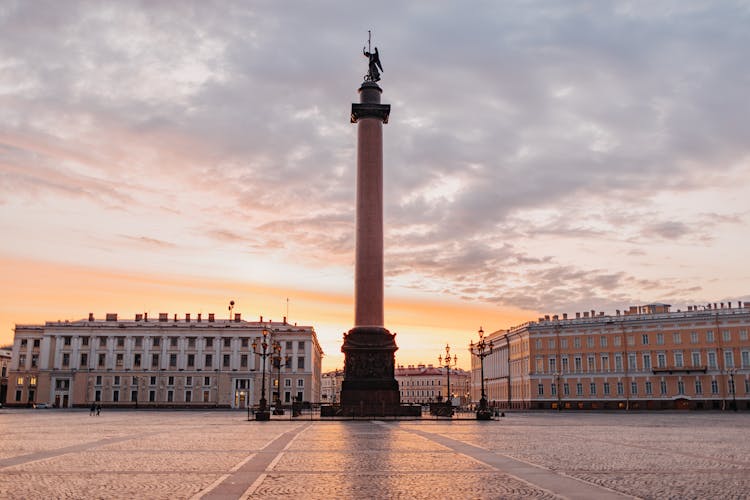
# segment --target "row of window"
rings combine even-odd
[[[418,380],[410,379],[405,380],[399,380],[399,385],[410,386],[428,386],[432,385],[432,386],[436,385],[434,379],[428,380],[424,380],[416,379]],[[437,385],[440,385],[440,381],[438,381]]]
[[[717,354],[714,350],[706,353],[705,365],[702,352],[692,352],[687,360],[684,352],[678,351],[672,353],[672,357],[669,361],[666,353],[656,353],[655,366],[653,362],[652,353],[642,353],[640,369],[647,371],[657,368],[683,368],[690,367],[698,369],[705,367],[709,369],[718,369]],[[613,368],[617,371],[623,371],[624,356],[620,354],[614,354],[614,368],[610,365],[610,357],[607,353],[599,356],[600,362],[598,368],[595,355],[586,356],[586,368],[587,372],[609,371]],[[723,350],[724,369],[735,368],[735,354],[733,350]],[[637,353],[628,353],[627,358],[628,369],[634,371],[639,370]],[[584,372],[584,358],[576,355],[573,359],[573,372]],[[741,368],[750,368],[750,351],[745,350],[740,353]],[[571,369],[568,356],[561,356],[560,361],[560,372],[569,373]],[[548,362],[548,373],[556,373],[558,369],[556,357],[549,357]],[[544,358],[536,358],[536,373],[544,373]]]
[[[211,386],[211,376],[206,376],[202,377],[184,376],[184,382],[186,386],[192,386],[195,380],[196,385],[201,385],[201,380],[204,386]],[[119,386],[122,382],[126,381],[128,377],[123,377],[116,375],[111,377],[112,384],[115,386]],[[132,385],[137,385],[142,378],[145,379],[146,377],[133,376],[129,378]],[[154,386],[156,385],[159,377],[155,376],[148,376],[149,385]],[[167,385],[171,386],[175,384],[175,376],[166,376]],[[104,379],[100,374],[95,377],[95,385],[101,386]]]
[[[695,395],[703,395],[703,382],[700,378],[696,377],[693,386]],[[719,380],[710,380],[710,393],[713,395],[719,395]],[[652,381],[644,381],[643,386],[645,395],[653,395],[653,385]],[[598,383],[592,382],[588,384],[588,396],[597,396]],[[625,387],[624,383],[620,381],[615,384],[616,393],[619,397],[625,395]],[[668,394],[668,386],[666,380],[660,380],[659,385],[660,395],[664,396]],[[639,394],[639,383],[633,380],[630,384],[630,395],[634,396]],[[584,384],[579,382],[575,384],[575,396],[584,396]],[[684,380],[677,380],[677,394],[682,395],[686,394]],[[611,385],[608,381],[602,384],[602,392],[604,396],[611,395]],[[571,388],[569,383],[562,383],[562,395],[567,396],[571,395]],[[735,385],[734,380],[730,379],[727,382],[727,390],[729,394],[733,394],[735,390]],[[545,392],[545,384],[539,382],[538,387],[538,396],[544,396]],[[550,386],[550,394],[553,396],[558,395],[557,384],[553,383]],[[750,394],[750,379],[744,379],[744,389],[746,394]]]
[[[37,354],[32,354],[31,357],[31,368],[37,368],[39,364],[39,355]],[[19,366],[23,368],[26,364],[27,360],[27,355],[25,354],[20,354],[19,357]]]
[[[99,347],[107,347],[109,339],[114,339],[115,346],[124,348],[126,337],[124,336],[111,337],[107,336],[98,336]],[[198,338],[196,337],[187,337],[172,336],[167,337],[170,347],[179,347],[179,338],[187,338],[187,348],[195,348]],[[214,337],[202,337],[204,348],[214,348]],[[223,347],[230,348],[233,337],[219,337],[218,339],[223,342]],[[162,337],[156,336],[151,338],[151,347],[160,347]],[[248,348],[251,344],[250,337],[242,337],[240,339],[242,348]],[[135,347],[142,347],[144,337],[140,336],[133,337]],[[63,346],[71,346],[73,337],[71,336],[63,336]],[[89,346],[89,336],[80,336],[81,346]],[[291,351],[293,347],[293,341],[285,341],[285,347],[287,351]],[[304,341],[298,341],[298,351],[304,351],[306,342]],[[27,338],[21,339],[21,347],[27,347]],[[39,347],[40,339],[34,339],[34,347]],[[259,336],[256,342],[260,342]]]
[[[198,377],[184,376],[184,385],[188,387],[193,386],[194,381],[199,387],[202,381],[203,386],[211,386],[211,376]],[[58,390],[68,390],[70,387],[70,379],[55,379],[55,388]],[[118,375],[113,375],[111,381],[113,386],[119,386],[129,378]],[[242,389],[249,388],[249,380],[240,379],[236,381],[236,387]],[[137,386],[142,378],[144,379],[147,377],[133,376],[130,379],[131,385]],[[158,376],[148,376],[149,386],[156,386],[158,381]],[[97,375],[94,380],[96,386],[101,386],[104,380],[103,376]],[[166,376],[167,385],[171,386],[175,385],[175,376]],[[25,380],[23,376],[18,376],[16,382],[18,387],[24,386]],[[37,377],[32,375],[29,379],[29,386],[37,386]],[[284,378],[284,387],[292,387],[292,379]],[[304,387],[304,379],[300,378],[297,381],[297,387]],[[275,378],[273,382],[274,387],[278,386]]]
[[[270,368],[292,368],[292,356],[271,357]],[[213,354],[204,354],[202,369],[214,369],[214,359]],[[132,368],[141,368],[143,364],[143,357],[141,353],[132,353]],[[126,366],[124,353],[114,353],[115,368],[122,368]],[[80,355],[78,367],[82,369],[89,368],[89,353],[81,353]],[[103,368],[107,366],[108,353],[98,353],[96,367]],[[186,368],[197,368],[196,362],[197,358],[195,354],[186,354]],[[160,365],[160,353],[151,353],[151,368],[158,369]],[[71,353],[62,353],[62,368],[71,368]],[[170,353],[168,367],[176,369],[178,365],[178,353]],[[240,368],[249,368],[249,354],[241,354],[240,359]],[[230,368],[231,362],[231,354],[222,354],[222,368]],[[297,359],[297,369],[305,370],[305,357],[300,355]],[[20,354],[19,359],[19,367],[25,368],[27,360],[26,354]],[[34,354],[31,359],[31,368],[37,368],[39,359],[38,355]]]
[[[640,335],[641,345],[651,345],[651,336],[655,335],[655,345],[665,345],[665,333],[647,334]],[[715,342],[715,334],[714,330],[705,330],[704,335],[705,343],[711,343]],[[683,335],[682,332],[673,332],[671,338],[673,344],[682,344]],[[722,342],[731,342],[733,339],[732,330],[722,330]],[[690,334],[690,343],[695,344],[700,343],[700,332],[693,330]],[[586,347],[591,348],[596,348],[596,336],[586,336]],[[602,334],[599,338],[599,347],[608,347],[609,337]],[[573,337],[573,348],[582,348],[582,336]],[[748,341],[748,331],[744,329],[738,332],[738,337],[740,341]],[[621,346],[622,340],[622,335],[616,335],[612,337],[614,347]],[[627,342],[628,346],[636,346],[636,337],[633,335],[627,335]],[[548,349],[556,349],[556,339],[551,338],[546,340]],[[560,338],[560,347],[566,350],[569,346],[568,338]],[[536,349],[543,349],[543,339],[539,338],[535,343]]]
[[[184,386],[193,386],[194,380],[197,385],[201,385],[201,379],[203,386],[211,386],[211,376],[198,377],[188,376],[184,376]],[[250,387],[250,379],[239,379],[235,381],[235,387],[239,389],[245,389]],[[112,386],[118,386],[128,378],[115,375],[111,377]],[[149,385],[153,386],[157,385],[159,377],[155,376],[148,376]],[[176,376],[167,376],[166,381],[168,386],[175,386]],[[101,386],[105,377],[98,374],[95,378],[95,386]],[[130,379],[132,385],[137,385],[141,379],[147,377],[132,376]],[[292,379],[285,378],[284,383],[285,387],[292,387]],[[304,379],[300,378],[297,381],[297,387],[304,387]],[[60,382],[68,382],[68,379],[57,379],[58,386]],[[273,381],[274,388],[278,384],[275,378]],[[19,377],[19,381],[22,381],[22,377]]]
[[[35,376],[30,376],[28,380],[29,384],[28,385],[32,387],[37,385],[37,377]],[[25,379],[23,376],[18,376],[16,381],[16,385],[20,387],[24,385]]]
[[[400,394],[402,398],[407,397],[442,397],[441,390],[436,391],[432,390],[406,390],[408,391],[401,390]]]
[[[182,402],[188,403],[193,402],[193,390],[188,389],[183,392],[183,398]],[[111,396],[110,401],[115,402],[121,402],[121,392],[118,388],[111,391]],[[134,389],[129,392],[130,399],[126,401],[135,403],[140,401],[138,394],[138,390]],[[157,391],[152,389],[148,391],[148,401],[153,403],[157,401]],[[166,402],[175,402],[175,391],[171,389],[166,391]],[[202,402],[207,403],[211,402],[210,399],[210,391],[206,390],[202,390]],[[103,401],[101,388],[94,391],[94,399],[97,403]]]

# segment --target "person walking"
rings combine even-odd
[[[96,404],[92,402],[91,406],[90,407],[90,416],[94,416],[96,409]]]
[[[97,404],[96,407],[96,416],[99,416],[102,408],[100,404]]]

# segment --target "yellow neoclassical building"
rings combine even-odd
[[[8,376],[6,404],[10,406],[26,406],[42,403],[57,407],[87,406],[95,402],[112,407],[210,407],[243,408],[257,404],[261,396],[261,386],[264,381],[266,398],[272,405],[278,395],[283,405],[298,401],[318,402],[320,398],[320,368],[323,353],[313,327],[292,325],[285,321],[244,321],[238,313],[231,319],[217,319],[214,314],[181,316],[162,313],[154,319],[140,313],[130,320],[109,313],[102,319],[95,319],[93,314],[81,321],[47,322],[42,325],[16,325]],[[267,356],[264,375],[261,355],[253,354],[253,343],[260,352],[265,332],[269,353],[275,343],[278,347],[271,356]]]
[[[493,343],[493,351],[485,360],[484,375],[487,397],[492,406],[504,408],[549,409],[750,409],[750,303],[735,302],[689,306],[684,310],[672,311],[669,304],[647,304],[609,315],[597,311],[549,316],[505,330],[495,331],[486,338]],[[480,362],[472,357],[472,401],[480,399]]]

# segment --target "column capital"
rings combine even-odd
[[[355,123],[362,118],[378,118],[384,123],[388,123],[388,121],[390,110],[390,105],[386,104],[362,103],[353,103],[352,105],[350,122]]]

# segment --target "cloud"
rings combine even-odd
[[[120,237],[131,242],[151,247],[162,248],[173,248],[177,246],[173,243],[150,237],[144,236],[137,236],[123,235]]]
[[[684,223],[677,221],[667,221],[649,225],[645,227],[642,234],[646,237],[656,237],[673,240],[682,238],[684,236],[691,233],[691,229]]]
[[[406,289],[543,310],[607,298],[610,303],[665,293],[700,293],[701,276],[691,283],[675,283],[675,268],[658,271],[643,265],[673,255],[684,264],[706,257],[686,252],[685,243],[701,242],[710,252],[728,255],[726,272],[743,258],[727,232],[743,230],[750,207],[741,193],[750,179],[750,104],[746,98],[750,36],[746,28],[750,14],[745,3],[585,3],[553,5],[533,2],[483,3],[469,9],[459,4],[382,2],[377,9],[333,2],[305,5],[218,1],[96,6],[85,3],[10,4],[0,14],[0,203],[6,219],[22,205],[47,200],[76,226],[81,208],[69,209],[66,199],[82,200],[103,218],[125,210],[136,224],[152,229],[126,238],[180,255],[205,248],[207,273],[230,252],[237,261],[250,252],[321,267],[340,266],[347,279],[353,250],[356,127],[347,121],[366,64],[359,50],[370,27],[383,58],[383,101],[392,104],[391,122],[384,126],[386,254],[389,285]],[[159,224],[168,225],[171,236],[152,240]]]

